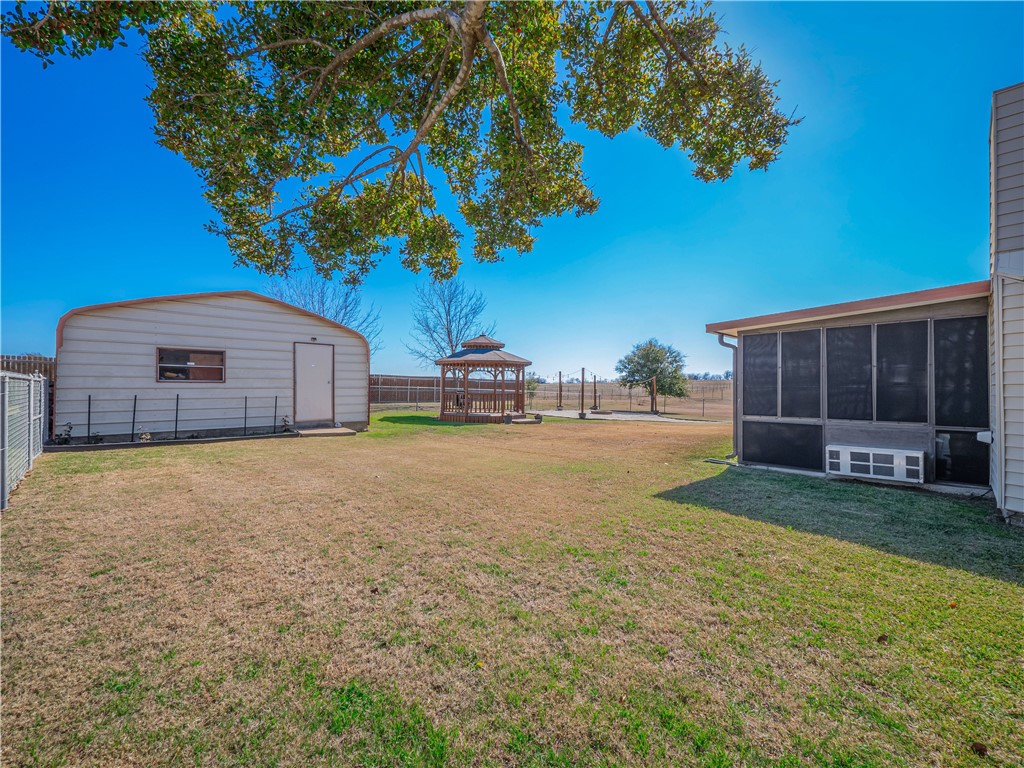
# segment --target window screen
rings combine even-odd
[[[830,328],[826,331],[827,405],[828,419],[871,420],[873,415],[872,404],[872,362],[871,325],[850,327]]]
[[[935,423],[940,426],[983,427],[989,425],[989,407],[987,317],[975,317],[934,320]]]
[[[876,378],[877,386],[876,405],[877,409],[876,420],[881,421],[924,423],[928,421],[928,321],[916,321],[903,323],[879,324],[876,331]]]
[[[822,427],[817,424],[801,424],[770,422],[743,421],[742,445],[743,461],[747,462],[816,470],[823,470],[823,450]]]
[[[978,441],[975,432],[949,432],[936,432],[935,471],[937,481],[942,481],[987,486],[989,482],[989,445]]]
[[[782,417],[795,417],[818,418],[821,414],[821,332],[817,329],[812,330],[782,333],[782,367],[781,371],[782,401]]]
[[[743,402],[743,411],[745,415],[777,416],[778,374],[777,368],[778,334],[771,334],[755,334],[743,336],[743,382],[742,386]]]
[[[159,381],[225,382],[224,351],[174,349],[158,349],[157,377]]]

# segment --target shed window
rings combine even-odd
[[[928,321],[915,321],[901,323],[879,324],[876,331],[877,385],[876,406],[877,421],[926,423],[928,419]]]
[[[743,338],[743,364],[742,377],[743,411],[745,415],[770,416],[777,416],[778,378],[778,334],[747,334]]]
[[[870,325],[830,328],[826,332],[827,403],[828,419],[861,420],[871,421],[873,417],[872,352],[872,329]]]
[[[982,316],[934,320],[934,335],[935,421],[937,425],[955,427],[986,427],[989,421],[988,360],[987,318]]]
[[[812,330],[782,333],[781,397],[782,417],[818,418],[821,414],[821,332],[817,329]]]
[[[157,356],[157,377],[159,381],[225,382],[225,351],[220,351],[159,348]]]

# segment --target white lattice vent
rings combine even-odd
[[[827,470],[829,474],[903,482],[924,483],[924,451],[837,445],[830,445],[826,447],[827,455]]]

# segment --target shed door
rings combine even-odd
[[[304,343],[295,343],[294,361],[295,371],[295,424],[310,423],[334,423],[333,383],[334,375],[334,346],[326,344]]]

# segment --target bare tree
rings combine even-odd
[[[382,330],[381,310],[372,303],[365,310],[358,287],[326,279],[312,271],[303,273],[292,273],[287,277],[274,280],[266,285],[267,293],[274,298],[299,307],[356,330],[366,338],[372,354],[384,348],[381,340]]]
[[[416,287],[416,300],[413,310],[413,324],[411,341],[406,343],[407,350],[425,367],[432,367],[436,360],[446,357],[457,352],[462,342],[479,335],[490,335],[494,333],[495,323],[483,327],[480,319],[486,308],[486,300],[480,292],[468,290],[462,281],[454,279],[443,282],[430,281]]]

